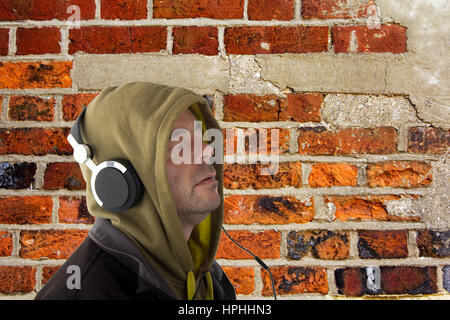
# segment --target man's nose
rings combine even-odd
[[[208,144],[204,142],[202,142],[203,152],[203,162],[207,164],[211,164],[211,158],[213,157],[214,153],[214,148]]]

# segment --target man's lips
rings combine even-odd
[[[210,175],[209,175],[201,181],[200,182],[196,184],[196,186],[210,183],[214,182],[218,182],[217,181],[215,178],[215,173]]]

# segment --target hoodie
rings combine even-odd
[[[86,194],[86,202],[88,211],[97,218],[109,220],[113,226],[128,236],[148,262],[157,270],[168,283],[179,299],[192,299],[198,288],[196,299],[214,299],[210,271],[218,247],[223,219],[223,162],[211,164],[215,167],[221,204],[193,229],[190,239],[186,243],[169,186],[166,169],[166,158],[171,131],[176,120],[188,107],[202,123],[203,131],[208,128],[220,128],[212,113],[206,100],[188,89],[147,82],[133,82],[117,86],[106,87],[88,106],[80,129],[83,140],[94,149],[93,162],[97,165],[106,160],[116,158],[127,158],[133,165],[142,182],[144,190],[142,198],[138,204],[121,213],[115,213],[108,211],[97,204],[91,191],[91,172],[85,164],[80,165],[83,177],[87,183]]]

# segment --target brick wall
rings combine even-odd
[[[429,92],[428,86],[413,69],[421,66],[415,46],[421,35],[407,22],[396,21],[394,13],[382,12],[380,28],[369,27],[371,1],[253,0],[196,1],[192,0],[143,0],[129,1],[107,0],[32,0],[27,2],[5,1],[0,6],[0,298],[31,299],[84,239],[94,221],[87,211],[84,194],[86,185],[66,138],[77,115],[106,85],[136,80],[145,80],[187,87],[209,98],[216,118],[224,129],[280,129],[280,168],[274,176],[259,175],[260,164],[227,162],[224,167],[225,225],[233,237],[266,261],[272,270],[280,298],[391,297],[448,297],[450,284],[448,179],[449,121],[439,116],[432,98],[419,100],[416,92]],[[239,298],[258,299],[271,298],[269,275],[247,254],[223,237],[217,255],[218,260],[234,284]],[[385,8],[384,1],[375,1],[380,7]]]

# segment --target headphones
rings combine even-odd
[[[97,166],[92,160],[94,153],[93,148],[89,145],[84,143],[80,131],[80,124],[85,114],[87,107],[85,107],[75,122],[67,138],[68,141],[74,150],[73,155],[74,159],[80,164],[85,164],[92,171],[91,182],[91,190],[96,201],[100,206],[109,211],[116,213],[120,213],[130,208],[135,205],[141,200],[143,192],[143,184],[130,161],[126,159],[116,158],[104,161]]]

